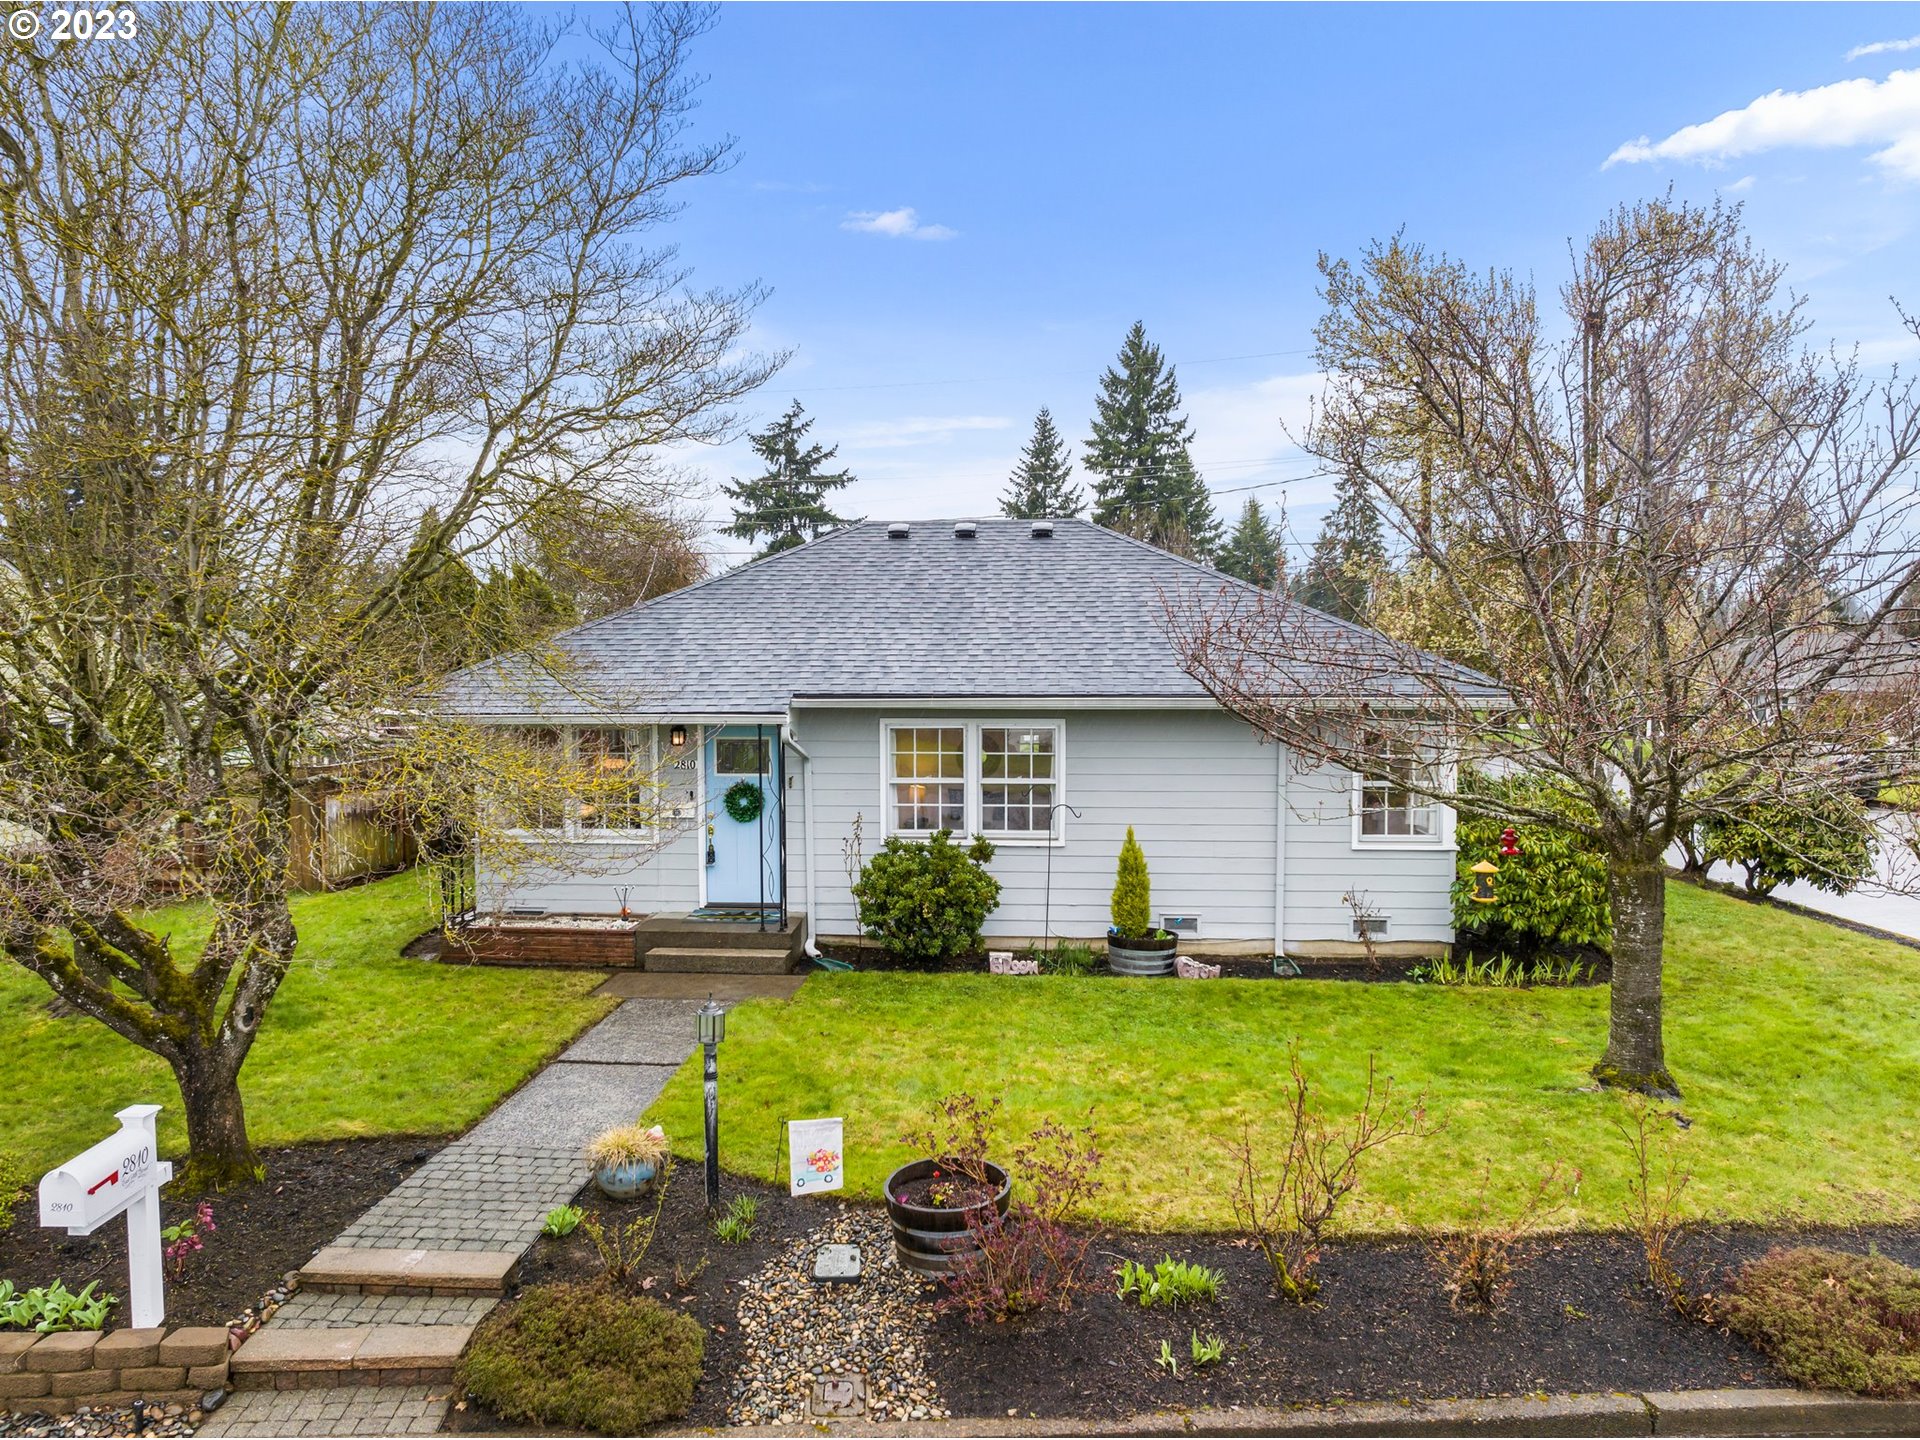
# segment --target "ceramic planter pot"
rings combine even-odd
[[[631,1200],[645,1193],[653,1183],[658,1173],[658,1164],[649,1160],[633,1160],[620,1165],[600,1165],[594,1173],[595,1184],[607,1197],[618,1200]]]

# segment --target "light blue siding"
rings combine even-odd
[[[1276,927],[1276,838],[1285,823],[1285,946],[1296,951],[1352,940],[1351,913],[1340,897],[1356,887],[1390,922],[1390,941],[1450,941],[1449,891],[1453,851],[1354,849],[1349,775],[1325,770],[1298,773],[1243,723],[1215,709],[1083,710],[1044,704],[992,710],[795,708],[791,735],[810,760],[815,854],[808,856],[801,757],[787,752],[789,904],[804,910],[812,871],[815,933],[830,938],[858,933],[844,852],[860,817],[863,855],[870,858],[884,839],[883,726],[889,721],[1056,721],[1062,725],[1063,799],[1081,814],[1064,817],[1065,843],[1053,846],[1001,843],[990,867],[1003,886],[1001,903],[985,927],[989,940],[1039,938],[1047,924],[1047,870],[1051,860],[1051,931],[1055,935],[1093,940],[1105,935],[1117,852],[1130,824],[1145,851],[1152,876],[1154,914],[1198,915],[1200,941],[1270,952]],[[684,909],[698,904],[702,854],[696,825],[649,857],[606,847],[585,871],[576,862],[547,871],[522,863],[513,878],[483,870],[483,892],[492,899],[561,911],[604,912],[618,908],[612,886],[630,883],[635,910]]]

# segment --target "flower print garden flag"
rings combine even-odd
[[[797,1195],[841,1189],[844,1177],[843,1158],[843,1120],[839,1118],[788,1121],[790,1176],[790,1194]]]

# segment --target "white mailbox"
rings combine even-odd
[[[156,1105],[133,1105],[116,1113],[121,1131],[44,1175],[39,1186],[40,1225],[66,1229],[70,1235],[87,1235],[123,1213],[127,1215],[131,1318],[132,1326],[142,1328],[161,1325],[164,1317],[159,1188],[172,1179],[172,1164],[157,1159]]]

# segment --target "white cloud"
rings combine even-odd
[[[1874,42],[1857,46],[1850,50],[1845,57],[1848,62],[1879,54],[1904,52],[1920,49],[1920,35],[1904,39]]]
[[[1723,187],[1724,193],[1733,194],[1749,192],[1756,184],[1756,176],[1749,174]]]
[[[892,448],[949,442],[961,432],[997,431],[1010,428],[1013,422],[1009,418],[998,416],[964,415],[960,416],[922,416],[869,422],[846,427],[842,432],[848,445],[863,448]]]
[[[959,232],[942,224],[921,224],[914,207],[901,207],[893,210],[851,212],[842,220],[841,229],[889,237],[934,241],[954,238]]]
[[[1620,146],[1607,158],[1605,165],[1666,160],[1711,164],[1779,148],[1796,147],[1827,148],[1880,144],[1870,158],[1896,177],[1920,181],[1920,70],[1895,70],[1883,80],[1853,79],[1801,91],[1774,91],[1745,106],[1683,128],[1655,143],[1645,136]]]

